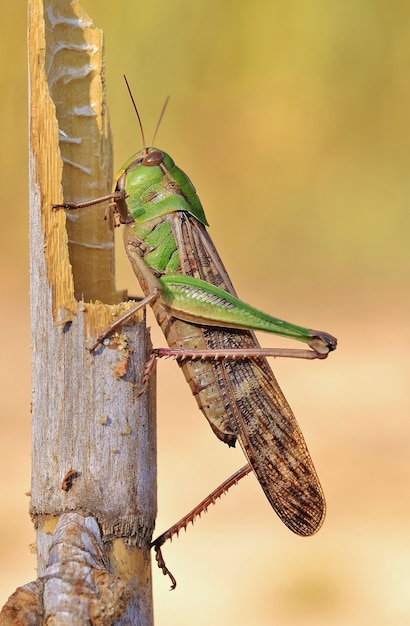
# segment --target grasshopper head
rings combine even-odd
[[[167,214],[182,211],[189,213],[206,226],[208,225],[200,200],[192,183],[186,174],[176,166],[171,157],[165,152],[154,147],[148,147],[141,150],[132,156],[123,166],[118,173],[115,191],[125,191],[128,209],[136,223],[142,223]]]
[[[124,191],[128,210],[135,222],[140,224],[165,215],[181,211],[189,213],[204,225],[208,225],[201,203],[194,187],[185,173],[176,166],[170,156],[164,152],[153,147],[145,147],[129,159],[123,166],[117,176],[115,191]],[[142,144],[146,146],[142,122],[133,95],[126,77],[124,76],[128,91],[137,116],[141,132]],[[169,96],[165,101],[157,123],[152,142],[154,142],[157,132],[168,103]]]
[[[164,152],[152,147],[148,148],[144,148],[133,155],[127,160],[119,171],[116,176],[117,182],[123,174],[139,168],[143,169],[146,167],[150,168],[160,166],[164,162],[165,156]]]

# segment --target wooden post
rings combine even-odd
[[[112,624],[149,626],[153,623],[149,545],[156,515],[156,450],[154,378],[148,392],[137,396],[149,348],[144,319],[134,319],[109,345],[91,354],[85,344],[129,306],[115,289],[112,228],[104,219],[101,205],[70,217],[67,229],[65,211],[52,211],[52,204],[64,201],[78,201],[102,196],[111,190],[112,164],[108,116],[104,96],[103,53],[102,35],[76,0],[29,0],[30,144],[30,221],[33,399],[33,447],[31,503],[30,512],[37,530],[38,578],[27,597],[35,595],[43,621],[62,624]],[[6,604],[7,611],[21,609],[21,587]],[[59,583],[54,588],[48,585],[53,576]],[[90,571],[90,584],[85,585],[86,571]],[[86,569],[72,567],[80,562]]]

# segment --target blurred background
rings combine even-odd
[[[295,323],[331,332],[339,338],[339,349],[325,362],[274,361],[274,370],[303,430],[327,497],[329,514],[321,531],[309,540],[296,537],[274,515],[253,476],[247,478],[187,532],[162,551],[179,584],[175,592],[168,594],[169,582],[153,565],[156,624],[210,624],[310,626],[408,625],[410,618],[410,503],[409,342],[410,68],[410,5],[404,1],[268,0],[124,1],[84,0],[83,6],[105,34],[107,84],[116,168],[141,146],[139,130],[121,75],[128,74],[148,138],[152,135],[164,98],[172,97],[155,143],[169,152],[192,179],[203,202],[214,241],[241,297],[259,308]],[[16,2],[3,5],[0,43],[1,203],[5,215],[0,233],[0,267],[3,295],[1,314],[0,485],[0,605],[20,585],[35,579],[35,558],[28,549],[35,538],[28,512],[30,481],[30,345],[27,190],[27,122],[26,7]],[[229,450],[213,437],[174,362],[160,362],[158,383],[159,491],[158,533],[166,529],[244,462],[240,450]],[[117,248],[117,287],[140,293],[119,241]],[[152,320],[154,345],[165,345]],[[263,346],[283,345],[273,338],[262,336]]]

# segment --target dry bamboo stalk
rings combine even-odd
[[[153,622],[149,545],[156,513],[156,456],[154,384],[139,398],[138,390],[149,347],[144,320],[136,319],[121,331],[116,342],[91,354],[85,348],[85,340],[94,336],[129,305],[121,302],[124,295],[115,291],[112,230],[102,219],[101,208],[88,211],[71,221],[67,229],[65,211],[52,211],[52,204],[64,200],[78,201],[106,194],[110,186],[112,162],[108,117],[104,99],[103,52],[102,34],[93,24],[77,0],[29,0],[30,144],[30,214],[33,392],[33,445],[31,514],[37,530],[38,578],[28,592],[25,585],[23,595],[33,599],[32,609],[48,615],[49,623],[56,623],[53,606],[42,604],[56,594],[46,594],[49,567],[59,559],[56,544],[69,545],[67,535],[61,535],[61,526],[67,515],[78,514],[70,520],[71,535],[79,536],[74,545],[82,544],[81,555],[91,545],[92,567],[113,577],[131,593],[114,593],[109,613],[101,588],[92,600],[83,602],[81,615],[69,623],[110,624],[109,617],[124,615],[116,624],[150,626]],[[67,593],[65,611],[77,616],[79,587],[74,584]],[[60,564],[59,578],[79,575]],[[91,540],[81,543],[91,526],[95,531]],[[94,552],[102,557],[94,562]]]

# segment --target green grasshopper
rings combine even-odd
[[[55,205],[70,210],[109,201],[118,222],[124,225],[124,247],[145,296],[130,312],[114,321],[98,339],[94,347],[136,310],[150,304],[170,348],[153,351],[156,356],[172,356],[176,357],[201,410],[218,438],[232,447],[238,440],[268,500],[282,521],[297,534],[307,536],[317,531],[323,522],[326,507],[322,489],[301,431],[266,359],[267,355],[306,358],[325,358],[336,346],[336,339],[325,332],[310,330],[272,317],[239,300],[226,270],[206,230],[208,225],[201,202],[190,180],[165,152],[154,147],[145,147],[130,158],[119,171],[112,194],[83,203]],[[312,350],[262,350],[254,334],[257,329],[306,342]],[[140,124],[144,146],[145,142],[140,118],[131,94]]]

